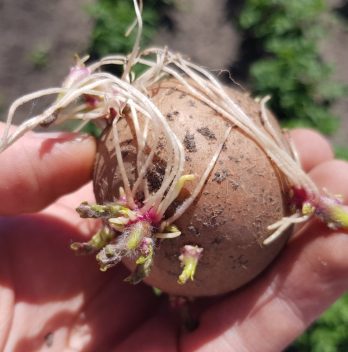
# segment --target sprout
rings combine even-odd
[[[178,283],[181,284],[185,284],[188,279],[193,280],[197,268],[198,262],[202,255],[203,250],[204,249],[197,246],[187,245],[185,245],[182,249],[181,255],[179,257],[180,262],[183,267],[182,273],[180,275],[178,279]]]
[[[124,280],[133,284],[137,284],[150,274],[152,263],[153,265],[154,246],[154,242],[150,237],[145,237],[142,241],[139,250],[141,254],[136,261],[136,267],[133,273],[128,277]]]
[[[106,246],[115,236],[115,234],[108,227],[104,227],[99,231],[92,237],[90,241],[86,242],[78,243],[80,242],[75,242],[70,245],[71,249],[81,254],[89,254],[97,251]]]

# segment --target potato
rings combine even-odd
[[[224,293],[237,289],[251,280],[268,266],[284,246],[291,229],[268,246],[263,246],[261,242],[271,234],[267,227],[289,213],[289,185],[263,150],[237,127],[233,127],[205,184],[201,193],[190,207],[175,223],[181,232],[181,236],[173,239],[158,240],[151,272],[145,282],[171,294],[185,296],[210,296]],[[230,124],[208,105],[192,96],[182,84],[174,80],[161,81],[149,91],[153,101],[167,119],[172,130],[183,144],[186,153],[185,174],[202,175],[218,147],[222,142],[227,128]],[[114,201],[122,182],[115,156],[112,130],[109,126],[104,131],[99,143],[95,167],[94,186],[96,199],[99,204]],[[130,183],[136,179],[136,168],[137,144],[131,119],[126,117],[119,119],[118,127],[122,153]],[[198,245],[203,251],[193,280],[189,280],[183,285],[178,283],[178,277],[182,270],[179,259],[181,248],[186,245]],[[150,191],[158,189],[163,181],[163,172],[167,154],[165,141],[163,138],[157,147],[153,163],[147,174]],[[230,89],[229,94],[254,121],[259,127],[263,128],[260,105],[245,93]],[[179,196],[164,215],[170,216],[173,212],[193,190],[195,182],[187,182]],[[135,258],[127,258],[123,260],[129,268],[134,268]],[[273,127],[277,130],[279,137],[283,138],[276,122],[272,120]],[[140,202],[143,196],[141,192],[137,196]]]

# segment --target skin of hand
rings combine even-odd
[[[105,273],[98,271],[94,256],[76,256],[69,248],[70,242],[86,240],[97,229],[96,221],[81,220],[74,209],[82,201],[93,201],[92,187],[88,182],[91,177],[95,152],[95,141],[90,137],[73,134],[28,134],[0,155],[0,285],[0,350],[14,352],[29,351],[137,351],[148,352],[179,351],[183,352],[248,351],[279,352],[299,335],[348,288],[346,274],[348,267],[348,237],[345,233],[330,230],[320,223],[313,221],[295,234],[283,252],[265,272],[245,287],[222,297],[196,300],[191,309],[199,316],[199,325],[192,333],[181,330],[177,309],[171,309],[166,296],[156,297],[150,288],[142,284],[134,286],[122,281],[128,274],[121,264]],[[293,130],[292,136],[304,168],[317,184],[348,199],[348,163],[334,159],[330,146],[322,136],[310,130]]]

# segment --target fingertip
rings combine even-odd
[[[51,195],[49,191],[48,196],[56,198],[76,190],[91,179],[92,175],[96,151],[96,142],[94,138],[86,134],[81,135],[74,133],[64,133],[54,138],[45,139],[40,145],[39,154],[42,162],[50,168],[50,171],[42,170],[43,183],[48,184],[48,181],[57,188]]]
[[[328,160],[316,166],[311,170],[309,174],[313,181],[318,185],[319,189],[326,189],[329,193],[334,194],[340,194],[344,199],[347,204],[348,200],[348,188],[347,184],[348,176],[348,162],[341,160],[334,159],[332,160]]]
[[[293,243],[295,247],[301,247],[301,251],[306,251],[306,260],[311,263],[313,272],[322,272],[322,282],[326,281],[333,284],[335,280],[339,278],[342,272],[342,267],[345,267],[345,273],[348,266],[347,254],[345,254],[348,247],[348,239],[346,231],[338,229],[334,230],[325,225],[322,221],[317,220],[312,222],[300,232]],[[308,174],[317,185],[320,191],[325,191],[329,194],[342,197],[345,204],[348,204],[348,188],[347,184],[348,174],[348,162],[341,160],[334,159],[322,163],[313,168]],[[325,278],[323,275],[324,271],[328,273]]]
[[[308,172],[316,166],[326,161],[334,159],[334,153],[332,148],[329,142],[323,135],[318,132],[316,130],[300,128],[290,131],[290,137],[292,141],[299,156],[301,164],[304,170]]]

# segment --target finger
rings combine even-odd
[[[68,248],[71,241],[79,238],[80,234],[77,228],[59,218],[40,213],[28,215],[1,218],[0,255],[0,304],[1,312],[10,312],[10,316],[1,317],[1,326],[0,337],[6,339],[7,343],[3,350],[12,351],[33,351],[45,350],[44,337],[50,331],[54,336],[53,351],[66,351],[64,345],[69,345],[72,351],[111,351],[113,345],[123,340],[129,334],[134,331],[157,309],[160,300],[155,296],[150,288],[142,284],[136,286],[123,282],[130,273],[121,265],[101,273],[93,256],[77,256]],[[13,298],[16,304],[13,311]],[[31,323],[35,316],[35,324]],[[3,305],[9,303],[9,307]]]
[[[347,185],[348,173],[347,162],[342,160],[332,160],[323,163],[313,169],[310,173],[311,178],[313,179],[318,186],[319,189],[325,189],[331,194],[338,194],[342,195],[344,200],[347,205],[348,203],[348,189]]]
[[[290,138],[292,141],[297,152],[302,166],[305,171],[308,172],[316,166],[326,161],[334,159],[334,154],[331,146],[328,140],[324,136],[317,132],[313,130],[309,129],[295,129],[290,132]]]
[[[83,202],[94,203],[95,199],[93,193],[92,182],[89,182],[77,190],[61,197],[54,203],[44,209],[41,213],[65,220],[63,221],[69,224],[78,230],[79,237],[74,240],[79,241],[86,241],[101,228],[102,224],[99,219],[89,219],[81,218],[75,209]]]
[[[217,305],[208,309],[202,316],[200,328],[195,332],[183,339],[183,351],[208,351],[217,350],[254,351],[256,345],[258,350],[268,352],[282,350],[295,338],[348,288],[348,282],[346,276],[348,268],[348,235],[337,231],[331,231],[319,222],[315,222],[306,228],[303,233],[290,243],[271,268],[258,279],[245,288],[233,294]],[[348,163],[334,160],[319,165],[312,170],[311,176],[318,184],[341,194],[348,199],[348,189],[342,181],[348,179]]]
[[[5,215],[36,211],[43,208],[60,196],[75,190],[90,179],[95,155],[95,142],[93,138],[86,135],[81,135],[73,133],[59,133],[49,134],[29,133],[0,155],[0,200],[0,214]]]
[[[114,350],[116,352],[140,351],[145,352],[173,352],[177,351],[177,328],[174,320],[168,311],[161,312],[158,312],[149,317],[146,321],[131,333],[121,344],[116,346]]]

